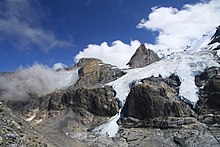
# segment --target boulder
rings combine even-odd
[[[131,58],[129,62],[126,64],[128,65],[132,68],[138,68],[146,66],[150,64],[159,60],[160,60],[160,59],[155,52],[151,50],[146,48],[144,44],[141,44],[140,47],[139,47]]]
[[[187,116],[191,115],[191,109],[183,102],[177,98],[177,91],[171,87],[165,82],[161,78],[149,77],[151,78],[144,79],[141,84],[137,84],[132,87],[127,99],[125,106],[125,117],[132,117],[137,118],[141,120],[146,120],[153,119],[157,117],[171,117],[169,116],[178,117]]]

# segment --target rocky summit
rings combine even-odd
[[[105,146],[112,147],[120,146],[122,147],[151,146],[162,147],[166,146],[177,147],[213,146],[216,147],[220,146],[220,82],[219,47],[219,26],[216,33],[204,35],[202,40],[211,40],[211,42],[207,43],[197,41],[190,50],[184,50],[180,52],[175,52],[161,59],[157,55],[153,50],[148,49],[142,44],[136,51],[128,63],[131,68],[122,69],[104,62],[102,60],[94,58],[82,58],[74,67],[66,68],[62,70],[53,71],[53,77],[57,75],[62,76],[62,80],[52,81],[53,91],[44,91],[44,93],[37,93],[39,87],[36,88],[31,85],[40,84],[41,89],[49,84],[34,76],[34,80],[29,77],[19,76],[23,72],[7,73],[0,73],[0,80],[0,146],[57,147],[77,147],[94,146],[101,147]],[[68,84],[62,82],[67,80]],[[26,93],[22,95],[23,89]],[[57,82],[59,86],[55,87]],[[14,84],[10,83],[12,80]]]
[[[141,44],[139,48],[137,49],[135,53],[131,58],[129,62],[126,64],[128,65],[132,68],[138,68],[146,66],[156,61],[160,60],[160,59],[157,54],[153,51],[149,49],[146,48],[144,44]]]

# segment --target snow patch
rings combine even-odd
[[[113,137],[117,134],[119,127],[117,123],[117,122],[120,117],[120,113],[117,114],[109,119],[108,121],[97,127],[92,130],[93,133],[100,135],[109,135],[107,136]]]

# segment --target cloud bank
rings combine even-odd
[[[201,37],[205,34],[211,31],[215,31],[215,29],[220,23],[220,0],[213,0],[209,1],[202,1],[193,5],[188,4],[184,5],[181,10],[171,7],[154,7],[146,20],[144,18],[137,26],[137,28],[142,28],[147,29],[153,32],[157,32],[160,34],[156,37],[156,41],[154,45],[150,44],[148,46],[156,51],[160,50],[171,49],[175,49],[180,51],[185,49],[187,45],[190,46],[192,42]]]
[[[62,69],[67,68],[67,65],[66,65],[62,63],[55,63],[53,66],[54,71],[55,70],[59,70]]]
[[[31,67],[27,68],[22,68],[17,71],[14,73],[7,75],[0,75],[0,91],[1,95],[0,100],[4,100],[8,99],[13,100],[21,100],[25,99],[29,97],[29,94],[33,94],[42,95],[52,92],[57,89],[60,89],[73,84],[78,80],[78,70],[72,71],[63,71],[57,72],[45,66],[38,64],[36,64]]]
[[[50,30],[46,30],[41,27],[41,19],[43,15],[43,13],[37,0],[1,0],[0,3],[0,40],[5,40],[10,41],[8,40],[13,40],[13,44],[17,43],[16,44],[16,46],[25,49],[23,48],[27,48],[30,46],[35,45],[45,51],[55,48],[72,47],[72,43],[67,41],[63,41],[59,39],[55,36],[54,32]]]
[[[179,10],[173,7],[153,7],[151,13],[149,14],[147,19],[143,19],[136,27],[146,29],[153,32],[158,32],[159,35],[155,37],[155,44],[151,44],[145,43],[147,47],[157,52],[161,56],[165,56],[175,51],[182,51],[194,41],[200,38],[205,34],[211,31],[214,33],[215,29],[220,23],[220,0],[213,0],[209,1],[202,1],[198,3],[194,4],[186,4]],[[77,62],[80,58],[89,57],[96,57],[102,59],[104,62],[113,64],[119,67],[124,67],[134,52],[140,44],[138,41],[132,41],[131,44],[125,44],[119,40],[114,42],[111,47],[105,42],[100,45],[90,45],[81,52],[75,57]]]
[[[140,45],[140,42],[136,40],[132,41],[131,42],[130,44],[126,44],[121,41],[118,40],[114,42],[110,46],[105,42],[104,41],[101,45],[91,44],[86,48],[78,54],[75,57],[75,62],[79,62],[77,61],[81,58],[97,58],[101,59],[104,63],[109,63],[113,65],[115,65],[122,68],[126,67],[126,65],[130,59],[132,54],[133,54]]]

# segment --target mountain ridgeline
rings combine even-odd
[[[220,67],[219,63],[220,35],[220,27],[217,27],[215,34],[204,35],[205,39],[210,41],[202,47],[173,53],[160,59],[155,52],[146,48],[143,43],[136,51],[127,64],[131,67],[127,69],[120,69],[116,66],[105,63],[102,60],[94,58],[82,58],[74,67],[56,71],[64,73],[68,71],[68,77],[73,72],[78,72],[78,79],[74,78],[74,82],[70,80],[68,84],[55,90],[42,94],[29,91],[25,99],[16,99],[16,93],[12,93],[14,88],[7,89],[4,82],[17,77],[18,73],[1,73],[0,76],[0,113],[1,117],[0,122],[0,146],[58,146],[63,147],[106,146],[110,147],[119,146],[123,147],[134,146],[155,146],[159,147],[168,146],[220,146]],[[5,97],[7,93],[15,97],[8,99]],[[200,46],[205,42],[198,43],[194,46]],[[23,82],[25,83],[25,77],[22,77]]]

